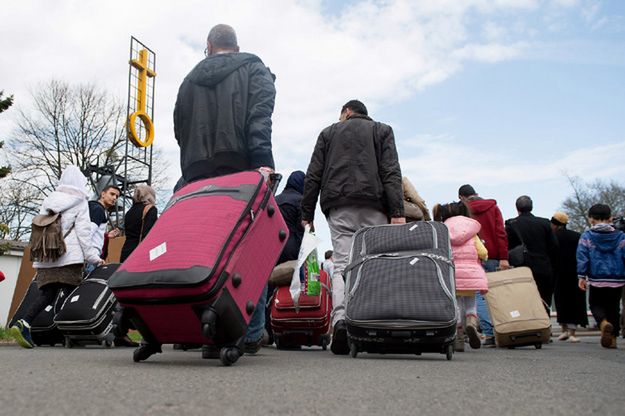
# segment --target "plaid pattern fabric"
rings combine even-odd
[[[448,230],[444,224],[436,222],[416,222],[403,225],[365,227],[355,234],[350,259],[350,265],[362,262],[347,273],[346,302],[346,315],[351,320],[408,320],[442,322],[449,322],[455,318],[454,287],[454,279]],[[443,280],[443,286],[439,277],[439,269]]]

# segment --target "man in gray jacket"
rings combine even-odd
[[[402,177],[392,128],[385,124],[373,121],[368,115],[365,105],[357,100],[351,100],[342,107],[340,121],[324,129],[319,136],[306,174],[302,204],[302,223],[312,227],[316,203],[320,193],[320,205],[329,225],[333,246],[334,270],[332,278],[333,290],[333,306],[332,319],[334,328],[331,349],[333,353],[343,355],[349,352],[345,321],[344,293],[345,289],[342,273],[347,264],[352,238],[355,232],[362,227],[389,223],[396,224],[405,223],[403,207]]]
[[[180,87],[174,111],[174,132],[179,145],[182,176],[177,188],[186,182],[244,171],[258,169],[267,177],[274,168],[271,140],[272,115],[274,107],[276,90],[274,84],[275,77],[256,55],[240,52],[235,31],[231,26],[220,24],[212,28],[207,39],[206,57],[187,75]],[[257,307],[252,317],[245,340],[245,353],[254,354],[260,348],[265,320],[264,314],[267,292],[266,287],[258,303],[261,307]],[[205,358],[216,358],[218,352],[205,348],[203,354]]]

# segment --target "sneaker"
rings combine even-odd
[[[485,348],[492,348],[496,347],[496,343],[494,337],[492,336],[486,336],[483,341],[481,345]]]
[[[569,331],[564,331],[558,338],[559,341],[565,341],[571,338],[570,334],[567,332]]]
[[[349,347],[347,338],[347,334],[346,325],[344,320],[339,320],[334,326],[331,344],[331,351],[336,355],[347,355],[349,352]]]
[[[470,315],[472,316],[467,316],[466,327],[465,331],[468,337],[470,347],[473,349],[479,349],[481,346],[481,341],[478,333],[477,326],[477,317]]]
[[[611,323],[604,319],[600,324],[601,338],[600,342],[602,347],[607,348],[612,348],[613,338],[612,331],[613,333],[613,326]]]
[[[244,346],[244,354],[251,355],[255,355],[261,348],[263,344],[263,338],[262,336],[256,341],[245,341]]]
[[[161,344],[145,343],[145,342],[140,344],[138,348],[133,352],[133,361],[136,362],[145,361],[151,356],[157,353],[162,353]]]
[[[572,343],[579,343],[580,341],[581,340],[573,335],[571,335],[568,337],[568,341]]]
[[[30,326],[25,320],[19,319],[14,325],[10,327],[9,331],[11,335],[18,343],[18,344],[24,348],[33,348],[35,345],[32,339],[30,330]]]

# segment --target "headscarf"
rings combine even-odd
[[[74,193],[78,192],[80,196],[87,198],[87,193],[85,189],[87,183],[87,179],[78,167],[74,165],[68,165],[63,171],[60,178],[56,190],[61,192],[66,191],[71,191],[68,193]]]
[[[147,185],[142,184],[136,186],[133,196],[133,201],[136,203],[150,204],[153,205],[155,204],[155,192],[153,188]]]

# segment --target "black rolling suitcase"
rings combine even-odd
[[[56,315],[54,320],[64,336],[65,347],[71,347],[77,345],[97,344],[109,347],[113,344],[114,336],[111,331],[113,327],[113,316],[116,310],[117,302],[112,292],[108,287],[108,279],[118,268],[120,264],[107,264],[99,267],[92,271],[79,286],[74,289],[65,299],[61,309]]]
[[[346,322],[351,356],[356,357],[359,352],[378,353],[406,353],[419,355],[424,352],[445,353],[449,361],[453,356],[453,344],[456,334],[456,309],[454,271],[447,227],[443,223],[422,221],[399,225],[384,225],[364,228],[355,233],[350,254],[349,264],[345,271],[346,281]]]
[[[31,324],[31,337],[36,346],[48,345],[53,346],[64,343],[64,338],[54,321],[54,316],[60,309],[67,293],[60,291],[53,304],[46,306],[35,318]],[[39,291],[35,279],[30,284],[26,293],[10,322],[9,327],[13,326],[17,320],[22,319],[37,296]]]

